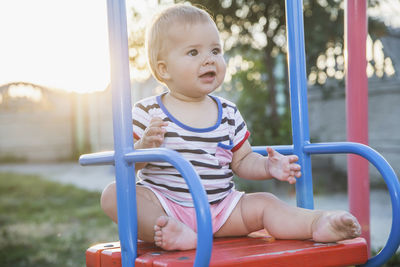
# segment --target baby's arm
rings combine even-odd
[[[153,118],[152,118],[149,125],[145,130],[142,137],[138,140],[135,142],[134,147],[136,149],[155,148],[160,147],[164,140],[164,135],[166,131],[164,127],[168,125],[168,123],[163,121],[161,118],[155,117]],[[135,166],[136,171],[139,170],[144,167],[147,163],[137,163]]]
[[[265,157],[257,153],[252,152],[250,144],[247,140],[238,150],[234,152],[231,165],[234,172],[241,178],[253,180],[261,180],[275,178],[281,181],[286,181],[292,184],[296,182],[296,177],[301,177],[301,169],[300,165],[296,164],[299,158],[295,155],[284,156],[273,149],[268,147],[267,149],[268,157]]]

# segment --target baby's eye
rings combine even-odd
[[[219,48],[214,48],[212,51],[213,54],[216,55],[220,54],[221,53],[221,49]]]
[[[188,54],[188,55],[193,56],[194,56],[198,55],[198,51],[195,49],[193,49],[189,51]]]

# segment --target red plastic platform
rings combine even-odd
[[[366,241],[362,238],[357,238],[350,240],[341,241],[336,243],[318,243],[311,241],[289,240],[275,240],[268,236],[254,235],[257,237],[223,238],[219,238],[214,240],[210,266],[244,266],[248,267],[257,266],[294,266],[298,267],[305,266],[313,266],[317,267],[326,266],[345,266],[361,264],[365,263],[368,259],[368,254]],[[193,266],[195,255],[195,250],[187,251],[165,251],[157,247],[152,244],[138,241],[138,257],[134,266],[172,266],[176,267],[187,266]],[[121,256],[119,242],[99,244],[91,247],[86,252],[86,267],[121,267]]]

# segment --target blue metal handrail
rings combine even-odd
[[[366,264],[362,265],[366,267],[375,266],[382,266],[395,253],[400,244],[400,185],[397,176],[393,169],[385,159],[376,151],[370,147],[363,144],[350,142],[337,142],[333,143],[323,143],[309,144],[305,145],[304,150],[305,153],[314,154],[325,154],[348,153],[356,154],[362,156],[374,165],[382,175],[382,176],[386,183],[390,195],[392,206],[392,222],[391,229],[388,240],[383,249],[375,256],[369,259]]]
[[[197,230],[197,246],[194,266],[208,266],[211,257],[213,236],[212,229],[211,215],[207,196],[200,179],[190,162],[183,158],[178,152],[163,148],[158,148],[156,149],[150,149],[136,150],[125,155],[126,161],[132,163],[143,162],[166,161],[173,165],[181,174],[188,186],[193,199],[196,214]]]
[[[213,235],[212,230],[211,216],[208,202],[205,191],[201,183],[198,175],[191,164],[176,151],[163,148],[157,148],[153,149],[148,149],[134,150],[125,154],[124,159],[125,163],[132,164],[139,162],[150,162],[163,161],[168,162],[174,166],[182,175],[186,182],[192,195],[196,212],[196,217],[198,233],[196,254],[194,266],[208,266],[211,256]],[[114,151],[105,152],[82,155],[79,160],[81,165],[86,166],[90,165],[113,164],[114,160]],[[129,258],[127,265],[122,266],[134,266],[134,260],[137,256],[137,246],[128,245],[129,247],[121,251],[127,254],[132,253],[132,258],[125,254],[124,256]],[[129,218],[134,221],[133,229],[127,232],[137,232],[137,217]],[[119,227],[120,235],[126,235],[125,231]],[[121,243],[121,248],[127,245]],[[123,211],[128,207],[122,207]],[[137,240],[133,243],[136,244]]]
[[[368,260],[363,266],[367,267],[376,266],[381,266],[396,252],[400,245],[400,218],[400,184],[397,176],[390,164],[384,159],[382,155],[370,147],[363,144],[351,142],[332,142],[328,143],[324,143],[306,144],[303,149],[304,153],[310,154],[338,154],[347,153],[356,154],[365,158],[375,166],[382,176],[387,185],[391,200],[392,206],[392,221],[390,233],[387,242],[381,251],[376,255]],[[293,146],[270,146],[281,153],[287,155],[293,154]],[[267,155],[266,146],[254,146],[253,151],[266,156]]]

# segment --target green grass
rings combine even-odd
[[[88,191],[69,186],[43,180],[36,176],[22,175],[7,173],[0,173],[0,266],[39,266],[43,267],[50,266],[85,266],[85,250],[94,243],[115,241],[119,240],[117,226],[107,217],[102,212],[99,205],[100,193]]]

